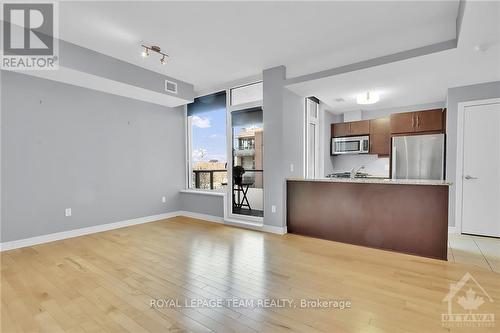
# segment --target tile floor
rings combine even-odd
[[[461,234],[449,234],[448,241],[449,248],[448,255],[448,260],[451,262],[463,263],[478,266],[485,269],[500,273],[500,238],[485,237]]]

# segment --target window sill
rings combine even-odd
[[[223,192],[215,190],[205,190],[187,189],[183,189],[185,190],[180,190],[181,193],[199,194],[203,195],[220,196],[222,197],[226,195],[226,192]]]

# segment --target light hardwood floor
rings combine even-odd
[[[494,332],[500,325],[500,274],[476,266],[423,258],[293,235],[280,236],[225,226],[182,217],[160,221],[1,253],[1,332],[164,332],[168,331],[277,332]],[[485,304],[481,305],[479,313],[495,313],[497,328],[442,328],[441,314],[447,312],[447,303],[442,300],[448,292],[450,284],[460,280],[466,272],[470,273],[488,293],[493,303],[484,295]],[[151,307],[151,299],[230,299],[247,299],[316,299],[348,299],[353,303],[350,309],[250,308],[235,307],[199,308]],[[455,301],[454,310],[460,306]]]

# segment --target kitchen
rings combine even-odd
[[[426,110],[405,112],[368,120],[358,120],[331,124],[331,156],[334,165],[341,165],[345,170],[333,173],[322,179],[288,180],[288,224],[289,232],[337,241],[419,255],[446,260],[447,256],[448,212],[448,187],[450,183],[444,180],[445,120],[445,109]],[[360,163],[368,162],[368,168]]]
[[[323,112],[323,149],[319,149],[325,164],[312,176],[307,172],[305,177],[291,177],[287,179],[287,232],[313,237],[443,260],[450,259],[449,234],[485,236],[497,239],[500,235],[498,204],[500,191],[485,179],[499,179],[499,173],[494,164],[483,163],[492,158],[495,160],[500,140],[499,103],[492,99],[500,96],[500,83],[484,81],[468,87],[454,77],[453,67],[445,64],[447,58],[442,55],[439,63],[421,59],[362,70],[289,87],[293,91],[305,97],[312,96],[319,102],[318,109]],[[455,91],[478,90],[477,95],[455,98]],[[480,143],[486,141],[493,145],[489,154],[480,149]],[[478,111],[463,113],[463,99]],[[478,204],[476,199],[482,191],[491,194]],[[461,162],[462,158],[475,155],[475,163]],[[429,68],[422,72],[422,66],[414,66],[417,62],[426,63]],[[482,105],[492,106],[480,116]],[[464,132],[473,132],[474,136],[465,137]]]

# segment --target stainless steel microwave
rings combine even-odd
[[[331,147],[331,155],[350,154],[361,154],[369,152],[369,136],[358,136],[354,137],[348,137],[332,138]]]

